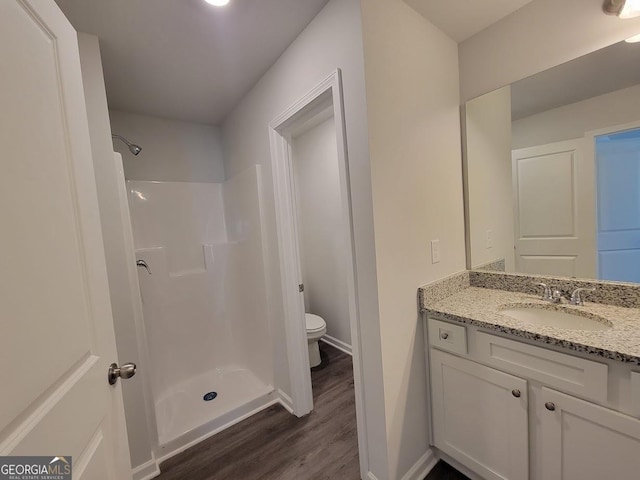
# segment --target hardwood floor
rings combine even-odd
[[[279,405],[275,405],[162,463],[159,480],[360,480],[355,411],[355,403],[351,357],[321,342],[320,346],[324,364],[312,371],[312,378],[315,410],[306,417],[299,419],[289,413]],[[424,480],[470,480],[441,460]]]
[[[351,357],[321,342],[320,346],[324,364],[312,371],[312,378],[315,409],[310,415],[300,419],[290,414],[279,405],[273,406],[162,463],[160,480],[360,480],[352,364]]]

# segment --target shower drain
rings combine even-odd
[[[217,396],[218,395],[217,392],[208,392],[203,396],[203,400],[206,401],[210,401],[214,400]]]

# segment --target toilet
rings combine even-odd
[[[322,317],[314,314],[306,313],[305,316],[308,345],[310,367],[315,367],[321,364],[321,359],[319,350],[318,341],[326,332],[326,323]]]

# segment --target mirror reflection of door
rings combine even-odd
[[[598,230],[597,237],[598,259],[598,278],[605,280],[640,282],[640,129],[634,129],[596,137],[597,198]]]
[[[569,277],[579,277],[640,283],[640,43],[619,42],[467,101],[464,107],[463,163],[466,213],[468,267],[474,269]]]
[[[514,201],[514,217],[516,268],[518,272],[573,277],[593,278],[596,274],[594,168],[584,153],[584,138],[567,141],[514,150],[512,154],[512,170]]]

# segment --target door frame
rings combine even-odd
[[[301,268],[293,169],[291,129],[295,126],[307,121],[329,107],[333,109],[338,156],[341,202],[341,228],[344,239],[347,277],[347,293],[351,336],[359,455],[361,472],[368,472],[368,454],[365,415],[365,397],[359,314],[357,302],[357,280],[355,270],[355,248],[354,244],[348,157],[346,139],[341,71],[338,67],[289,108],[272,120],[269,125],[276,220],[285,328],[293,413],[300,418],[313,410],[313,400],[305,321],[301,322],[305,315],[304,298],[299,288],[301,282]]]

